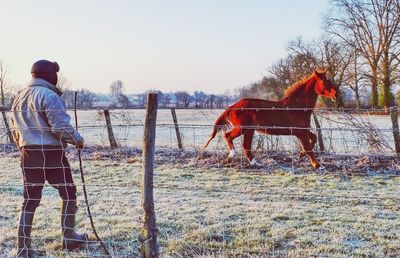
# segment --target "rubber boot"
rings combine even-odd
[[[33,257],[33,252],[31,246],[31,234],[32,224],[34,216],[34,212],[21,211],[18,229],[18,235],[17,244],[18,246],[17,257]]]
[[[70,201],[63,201],[62,205],[61,216],[61,223],[63,235],[63,248],[68,250],[72,250],[80,248],[86,245],[88,238],[87,234],[80,234],[75,231],[75,217],[77,210],[76,200],[72,200]]]

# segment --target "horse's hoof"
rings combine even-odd
[[[319,169],[320,168],[320,164],[318,163],[313,163],[312,165],[314,169]]]
[[[306,152],[303,151],[299,153],[299,159],[300,159],[306,156]]]
[[[228,156],[226,160],[226,162],[231,162],[236,153],[234,149],[232,149],[231,151],[230,149],[230,154]]]
[[[260,166],[262,165],[259,163],[254,159],[253,158],[250,162],[249,160],[250,166],[257,166],[255,167]]]

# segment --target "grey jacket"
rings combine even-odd
[[[44,80],[39,78],[34,78],[28,87],[18,94],[13,103],[11,109],[11,113],[12,133],[15,141],[19,148],[26,146],[48,145],[55,146],[61,146],[66,147],[69,142],[75,145],[83,141],[82,136],[70,125],[71,117],[66,113],[64,101],[61,98],[61,92],[55,86]]]

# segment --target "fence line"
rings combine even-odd
[[[276,129],[301,130],[311,130],[317,128],[311,127],[304,127],[288,126],[290,127],[282,126],[262,126],[258,125],[252,126],[254,125],[244,125],[240,126],[234,126],[230,128],[251,129],[259,130]],[[329,131],[327,130],[338,131],[359,131],[364,129],[358,128],[353,128],[355,129],[350,128],[336,127],[319,127],[320,130],[324,130]],[[182,128],[207,128],[211,129],[215,126],[212,124],[205,124],[201,125],[197,124],[180,124],[179,127]],[[109,127],[106,125],[104,126],[94,125],[92,126],[78,126],[79,129],[106,129]],[[47,130],[40,127],[30,127],[26,129],[19,129],[18,130],[23,132],[35,130],[39,130],[45,132],[51,132],[51,128]],[[111,127],[139,127],[143,128],[143,125],[135,124],[115,124]],[[158,127],[162,127],[175,128],[175,124],[165,123],[160,123],[155,125]],[[387,132],[393,132],[393,129],[387,128],[377,128],[377,130]],[[229,129],[230,126],[218,126],[217,124],[216,128],[221,129]],[[17,128],[11,127],[10,130],[13,131],[18,129]],[[67,127],[60,127],[59,130],[67,129]]]
[[[320,151],[324,149],[324,138],[335,137],[331,132],[337,132],[336,137],[342,137],[344,145],[346,141],[351,143],[352,139],[345,139],[345,132],[355,133],[357,132],[361,133],[365,132],[365,126],[369,127],[374,130],[365,138],[379,138],[379,133],[385,133],[384,141],[388,139],[387,134],[393,131],[394,137],[394,149],[398,150],[400,143],[396,136],[396,127],[393,121],[392,129],[386,128],[373,128],[364,121],[352,121],[359,123],[357,127],[353,127],[346,118],[350,116],[348,113],[341,113],[344,109],[327,109],[315,109],[314,118],[314,122],[316,129],[312,127],[301,127],[257,126],[242,126],[241,129],[253,129],[261,131],[271,129],[306,130],[316,130],[318,137],[318,143]],[[110,114],[108,110],[103,110],[105,121],[105,128],[107,128],[108,138],[111,146],[117,146],[116,140],[114,135],[113,128],[125,128],[126,139],[130,136],[126,129],[130,128],[143,127],[143,121],[134,117],[132,118],[130,113],[121,113],[121,111],[114,111]],[[158,122],[157,127],[175,128],[176,132],[176,138],[179,148],[183,145],[181,136],[182,134],[179,129],[187,130],[191,129],[193,136],[193,144],[195,145],[197,136],[200,137],[206,132],[198,133],[195,131],[213,127],[212,121],[203,124],[195,123],[184,123],[178,124],[177,116],[173,114],[174,109],[171,110],[173,117],[173,123]],[[242,108],[239,110],[312,110],[307,108]],[[81,130],[92,129],[101,129],[103,125],[86,124],[79,127]],[[111,125],[110,115],[117,117],[119,115],[124,122]],[[323,126],[319,125],[319,119],[325,120],[330,122],[329,126]],[[331,117],[331,115],[338,116],[342,115],[345,119],[339,120]],[[322,113],[327,110],[333,110],[337,113],[328,112],[327,114]],[[376,110],[367,109],[368,114]],[[209,121],[215,119],[215,117],[212,118],[208,117]],[[29,128],[28,130],[40,129],[38,128]],[[392,117],[396,117],[393,112],[394,108],[392,111]],[[137,120],[137,123],[132,123],[132,120]],[[379,143],[379,141],[374,139],[375,143]],[[132,112],[138,110],[133,108]],[[204,111],[202,115],[207,116]],[[350,138],[357,138],[351,135]],[[9,129],[14,131],[14,128]],[[338,133],[343,135],[338,136]],[[332,141],[332,138],[327,141]],[[198,143],[202,140],[197,140]],[[187,147],[191,145],[186,144]],[[101,119],[99,116],[97,119]],[[392,147],[387,148],[391,149]]]
[[[178,110],[212,110],[216,111],[221,110],[238,110],[242,111],[246,110],[259,111],[305,111],[328,112],[341,112],[359,114],[379,114],[388,115],[389,111],[386,109],[371,109],[367,108],[363,109],[347,108],[339,108],[317,107],[312,108],[304,107],[256,107],[252,108],[248,107],[244,108],[234,108],[230,107],[220,108],[201,108],[197,109],[191,108],[179,108],[173,107],[175,108],[161,108],[158,110],[169,110],[173,109]],[[116,109],[106,108],[110,110],[135,111],[140,110],[144,110],[144,108],[118,108]],[[42,112],[46,111],[53,112],[60,111],[55,109],[48,109],[44,110],[40,109],[36,109],[37,112]],[[105,109],[79,109],[77,110],[85,112],[88,111],[99,111]],[[10,107],[4,107],[0,106],[0,111],[6,111],[6,112],[10,111]],[[29,112],[24,110],[13,110],[13,112]],[[71,111],[68,108],[67,111]]]

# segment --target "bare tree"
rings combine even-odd
[[[65,105],[67,109],[70,109],[74,107],[74,91],[67,88],[66,87],[63,91],[63,92],[62,96],[61,96],[64,101]]]
[[[77,108],[85,109],[89,109],[93,107],[94,102],[96,98],[96,95],[92,92],[86,89],[82,89],[78,91],[77,98]]]
[[[63,73],[59,73],[58,76],[57,84],[56,87],[61,90],[64,91],[62,90],[68,89],[70,85],[70,81],[65,77]]]
[[[0,93],[1,103],[0,101],[1,106],[5,107],[6,105],[6,100],[5,102],[6,94],[6,83],[7,71],[7,67],[2,63],[4,62],[0,60]],[[7,117],[5,111],[1,111],[2,114],[4,125],[6,129],[7,133],[10,143],[14,141],[13,140]]]
[[[156,91],[158,96],[157,98],[158,102],[158,107],[162,107],[162,105],[164,102],[164,100],[166,96],[162,91],[158,90]]]
[[[3,61],[0,61],[0,88],[1,92],[0,93],[1,101],[1,105],[4,106],[5,106],[5,93],[6,83],[7,69],[6,67],[3,63]]]
[[[226,102],[225,100],[225,96],[223,95],[217,95],[216,100],[216,108],[224,108],[224,103]]]
[[[359,71],[362,64],[358,61],[359,57],[356,50],[355,52],[354,50],[354,54],[346,74],[344,78],[345,84],[354,92],[355,98],[356,108],[359,109],[361,108],[360,93],[361,83],[360,83],[363,77]]]
[[[274,64],[268,69],[271,74],[274,75],[281,85],[285,85],[287,87],[304,78],[312,73],[316,69],[316,64],[310,61],[310,56],[306,59],[303,55],[295,54],[290,54],[284,58],[280,59],[278,62]]]
[[[115,106],[119,106],[120,105],[125,108],[126,108],[132,105],[128,97],[124,94],[123,93],[123,82],[120,80],[116,80],[118,81],[114,81],[110,86],[110,89],[112,97],[115,103],[114,104]]]
[[[113,96],[117,96],[121,94],[122,94],[123,84],[124,83],[120,80],[117,80],[113,82],[110,86],[111,95]]]
[[[337,90],[337,94],[336,107],[344,107],[342,95],[340,89],[348,67],[353,57],[353,49],[346,44],[343,44],[333,39],[323,35],[320,39],[307,43],[300,38],[290,42],[288,48],[289,54],[296,55],[300,58],[311,64],[311,67],[315,69],[326,69],[328,77],[334,84]],[[310,72],[308,68],[306,69]]]
[[[175,92],[175,95],[177,107],[189,107],[190,103],[192,99],[189,93],[188,93],[184,91],[179,91]]]
[[[371,87],[371,100],[373,108],[378,106],[378,95],[379,73],[381,73],[382,79],[384,99],[384,106],[390,105],[389,100],[390,87],[392,82],[391,78],[394,68],[398,66],[399,42],[398,38],[399,34],[399,0],[332,0],[334,11],[331,15],[327,17],[325,24],[326,31],[342,40],[353,48],[364,57],[370,69],[369,76]]]
[[[58,81],[56,87],[60,90],[62,91],[62,96],[61,96],[64,101],[66,108],[70,109],[74,107],[75,97],[75,90],[71,90],[70,87],[70,82],[61,72],[58,76]],[[77,95],[76,106],[79,109],[88,109],[93,107],[94,102],[96,98],[96,94],[86,89],[81,89],[77,91]]]
[[[141,93],[143,94],[138,94],[138,98],[139,106],[141,107],[145,107],[147,100],[147,94],[145,93]]]
[[[60,90],[62,91],[62,96],[61,96],[64,101],[66,108],[70,108],[69,109],[74,107],[74,91],[69,88],[70,86],[70,81],[61,73],[59,73],[56,87]]]
[[[275,100],[279,99],[283,97],[284,90],[286,85],[282,84],[279,80],[272,76],[265,76],[259,81],[251,84],[245,87],[243,87],[238,90],[238,94],[240,98],[261,98],[266,99]]]
[[[206,98],[206,94],[202,91],[194,91],[193,98],[195,102],[195,108],[203,108],[205,104]]]
[[[170,96],[174,94],[171,93],[163,93],[163,95],[161,99],[159,100],[160,104],[164,107],[169,107],[169,106],[171,103],[172,97]]]
[[[393,104],[393,96],[391,92],[391,87],[397,78],[393,76],[400,64],[399,60],[400,50],[400,33],[399,31],[400,17],[399,13],[400,9],[400,1],[396,0],[388,0],[386,1],[373,1],[374,8],[379,14],[379,31],[382,47],[382,54],[380,68],[382,79],[383,105],[387,111]]]

